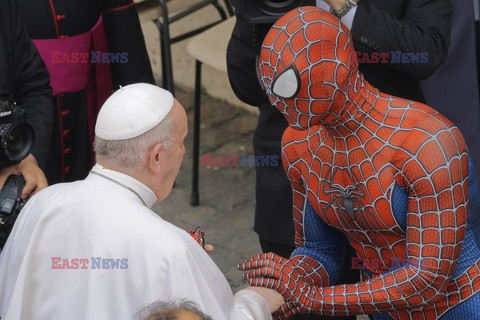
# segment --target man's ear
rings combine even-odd
[[[149,166],[152,171],[154,174],[158,174],[160,171],[162,163],[161,153],[162,153],[164,148],[163,147],[162,143],[158,142],[160,143],[155,144],[151,150],[148,155]]]

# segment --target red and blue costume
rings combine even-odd
[[[480,234],[479,197],[477,184],[465,142],[460,132],[450,121],[428,106],[382,93],[367,83],[359,72],[351,37],[347,28],[333,15],[315,7],[303,7],[289,13],[277,21],[265,38],[257,63],[259,80],[267,93],[271,104],[283,113],[289,124],[282,138],[283,163],[293,189],[293,212],[296,234],[296,249],[288,260],[270,253],[259,255],[241,264],[240,268],[247,271],[245,277],[253,285],[275,288],[287,301],[275,315],[281,320],[297,313],[313,313],[332,315],[374,314],[374,319],[480,319]],[[348,242],[355,249],[365,270],[366,280],[354,284],[334,285],[342,262],[342,250]]]

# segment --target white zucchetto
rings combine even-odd
[[[142,83],[138,83],[122,87],[110,96],[103,105],[98,115],[94,133],[100,138],[107,140],[122,140],[136,137],[151,129],[157,125],[165,118],[172,108],[174,101],[172,94],[168,91],[152,84]]]

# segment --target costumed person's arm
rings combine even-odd
[[[53,107],[51,99],[52,90],[49,84],[50,78],[45,65],[34,45],[27,35],[23,24],[20,18],[15,1],[10,0],[10,31],[12,35],[13,48],[11,65],[12,64],[14,87],[14,98],[18,105],[26,110],[27,122],[34,128],[35,136],[35,142],[30,155],[17,165],[1,169],[0,183],[2,184],[9,174],[16,173],[22,173],[27,183],[22,196],[27,196],[35,187],[37,191],[47,185],[46,179],[40,168],[45,168],[49,146],[50,137],[53,124]]]
[[[111,63],[113,85],[116,90],[120,85],[124,86],[129,84],[141,82],[155,84],[150,62],[138,16],[133,0],[103,0],[104,4],[103,21],[109,49],[110,53],[119,53],[121,58],[120,63]]]
[[[249,280],[251,285],[268,287],[276,289],[287,301],[276,314],[283,318],[309,310],[309,301],[302,298],[304,288],[332,285],[339,275],[343,261],[345,246],[347,242],[346,237],[338,231],[327,225],[314,211],[304,187],[305,179],[301,172],[308,172],[306,161],[297,155],[295,142],[285,142],[285,136],[294,136],[300,140],[307,131],[298,131],[288,128],[284,134],[282,154],[282,161],[293,190],[293,214],[295,230],[295,240],[296,248],[288,260],[272,253],[261,254],[248,260],[239,266],[241,270],[252,270],[245,274],[245,279]],[[294,163],[291,159],[296,159]]]
[[[427,61],[422,63],[389,63],[389,67],[403,72],[419,80],[429,77],[446,59],[450,42],[450,36],[452,5],[450,0],[415,0],[392,4],[387,1],[384,6],[396,5],[404,7],[404,15],[402,19],[398,19],[372,2],[359,0],[351,31],[356,49],[366,53],[381,52],[390,54],[390,62],[392,57],[392,52],[398,51],[402,53],[427,54]]]
[[[447,310],[446,292],[458,290],[458,284],[451,280],[462,245],[465,232],[468,202],[468,163],[465,143],[458,129],[453,126],[448,127],[444,124],[446,119],[437,114],[432,114],[419,121],[419,127],[413,129],[407,137],[392,162],[400,171],[396,178],[397,183],[408,192],[406,242],[406,257],[409,263],[356,284],[324,287],[312,286],[305,282],[290,283],[293,289],[301,293],[299,297],[283,295],[290,304],[302,311],[334,316],[382,313],[406,310],[412,311],[432,305],[442,299],[442,306],[437,306],[438,312]],[[281,276],[268,274],[258,269],[254,271],[256,278],[251,278],[249,282],[273,288]]]

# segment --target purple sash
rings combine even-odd
[[[53,94],[56,95],[75,92],[86,88],[87,104],[87,111],[90,142],[93,142],[94,134],[94,128],[98,112],[105,101],[112,93],[112,83],[111,72],[109,63],[91,63],[91,51],[99,51],[103,53],[109,53],[103,24],[103,20],[101,15],[99,19],[91,30],[75,36],[70,36],[53,39],[45,39],[33,40],[39,52],[49,71],[51,79],[50,84],[53,89]]]

